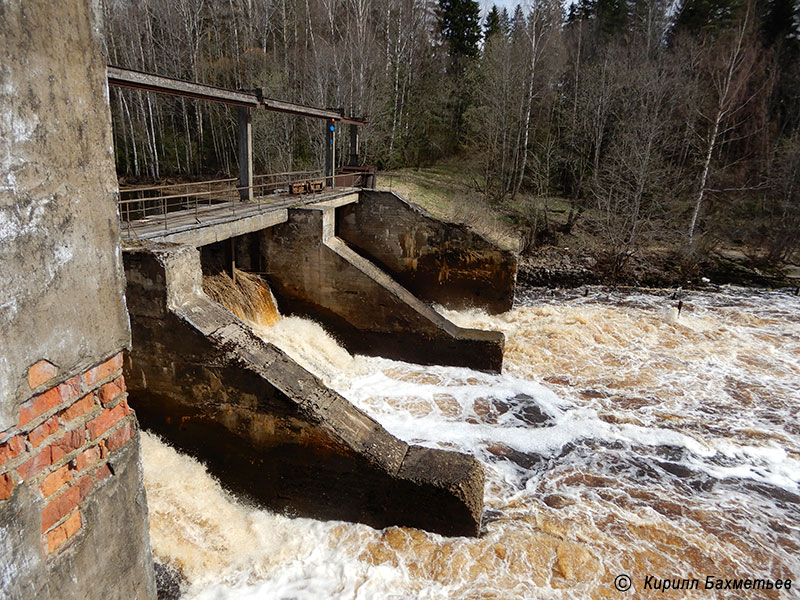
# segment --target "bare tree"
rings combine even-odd
[[[750,84],[753,77],[759,75],[759,50],[754,39],[754,21],[752,4],[748,4],[740,23],[731,32],[726,32],[712,44],[708,39],[702,50],[700,69],[702,74],[700,80],[701,84],[708,84],[706,103],[696,108],[703,132],[700,146],[701,156],[700,172],[687,233],[687,246],[690,252],[694,251],[697,224],[707,193],[708,184],[713,165],[712,161],[720,141],[727,134],[736,130],[741,124],[737,119],[757,94],[763,93],[763,88],[752,89]]]

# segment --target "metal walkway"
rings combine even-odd
[[[171,211],[165,214],[152,215],[137,220],[121,221],[120,225],[123,242],[132,243],[146,240],[163,242],[188,243],[197,246],[201,246],[272,226],[287,220],[289,208],[342,198],[349,195],[358,194],[358,188],[333,188],[314,194],[304,194],[299,196],[275,195],[259,197],[253,202],[227,201],[203,205],[196,204],[191,208]]]

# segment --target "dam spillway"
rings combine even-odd
[[[349,351],[427,364],[449,364],[498,373],[502,366],[503,335],[499,333],[457,327],[430,307],[432,300],[456,307],[472,306],[497,313],[497,296],[504,288],[509,304],[513,295],[515,259],[466,229],[438,222],[391,193],[353,191],[273,211],[268,227],[253,229],[252,214],[208,227],[191,227],[124,246],[128,309],[131,317],[132,345],[125,367],[131,403],[143,425],[203,461],[231,490],[288,514],[362,522],[379,528],[397,524],[418,527],[446,535],[478,535],[483,507],[483,471],[476,459],[465,454],[410,445],[392,435],[276,347],[257,336],[249,326],[202,293],[202,276],[233,265],[263,276],[274,292],[282,313],[312,317],[341,340]],[[380,268],[365,249],[393,239],[389,232],[422,239],[424,229],[438,228],[437,244],[403,244],[403,256],[394,261],[386,260],[392,249],[384,250]],[[357,227],[339,227],[337,219],[352,219],[356,203],[362,218],[373,207],[370,240],[356,250],[336,232],[356,238]],[[424,292],[447,287],[450,273],[458,273],[459,281],[449,298],[440,290],[426,302],[396,281],[401,276]],[[437,285],[407,273],[420,264],[438,264]],[[475,281],[472,295],[466,282],[472,266]],[[404,221],[393,220],[391,214],[406,212]]]

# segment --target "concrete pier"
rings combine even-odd
[[[201,459],[230,488],[275,509],[297,515],[362,522],[377,527],[408,525],[448,535],[478,535],[483,503],[483,473],[480,465],[472,456],[410,445],[390,435],[383,427],[324,385],[275,347],[255,336],[250,328],[203,294],[199,252],[190,246],[161,244],[127,249],[124,255],[133,344],[125,369],[130,400],[144,426],[165,436],[170,442]]]
[[[156,600],[156,591],[136,417],[129,408],[122,373],[123,354],[130,344],[115,197],[117,191],[105,70],[101,48],[100,3],[77,0],[49,3],[4,0],[0,5],[0,255],[0,598],[7,600],[57,599],[62,600]]]
[[[492,372],[501,371],[504,340],[502,333],[460,328],[442,316],[374,264],[335,235],[337,211],[350,206],[359,199],[355,195],[289,210],[288,220],[262,232],[261,254],[268,280],[282,310],[321,321],[352,353],[382,356],[417,363],[462,366]],[[421,274],[415,281],[421,281],[425,274]]]

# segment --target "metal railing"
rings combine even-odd
[[[291,196],[290,190],[300,186],[295,185],[311,181],[327,181],[318,169],[254,175],[254,185],[247,187],[238,186],[238,178],[232,178],[159,185],[127,187],[120,187],[118,204],[120,220],[127,229],[129,237],[135,237],[135,227],[156,224],[165,231],[169,230],[171,218],[192,216],[197,224],[202,223],[204,218],[219,218],[226,215],[236,216],[237,212],[250,211],[254,208],[266,210],[277,201]],[[369,181],[370,172],[352,169],[347,172],[335,175],[332,179],[333,187],[359,187]],[[242,193],[252,188],[253,201],[241,201]]]
[[[298,180],[322,178],[320,172],[308,170],[266,174],[253,176],[254,184],[248,188],[237,185],[239,179],[233,178],[150,186],[120,187],[118,204],[120,219],[127,224],[136,221],[149,221],[156,217],[163,217],[164,229],[168,229],[168,222],[171,214],[179,212],[183,215],[189,210],[199,219],[202,212],[217,211],[225,204],[234,216],[238,205],[258,205],[271,202],[273,196],[283,191],[287,191],[290,184]],[[253,189],[253,201],[241,202],[242,193],[248,189]]]

